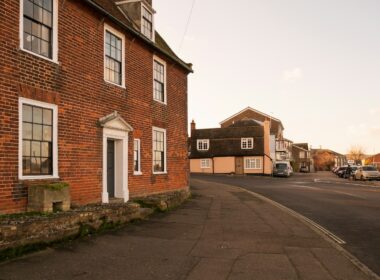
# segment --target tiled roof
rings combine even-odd
[[[191,148],[190,153],[190,158],[206,158],[226,156],[257,156],[264,155],[264,141],[263,126],[245,126],[243,127],[213,128],[214,129],[197,129],[192,131],[192,135],[190,139]],[[241,149],[241,139],[246,137],[254,137],[254,149]],[[210,139],[210,146],[208,151],[197,151],[197,139]]]
[[[140,37],[140,39],[160,52],[165,55],[169,57],[173,60],[183,68],[189,72],[193,72],[192,65],[184,62],[176,55],[156,30],[155,35],[155,43],[146,38],[138,31],[134,28],[132,23],[128,20],[118,8],[115,3],[121,0],[83,0],[83,1],[107,16],[113,21],[118,24],[125,29]]]

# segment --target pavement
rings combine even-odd
[[[177,209],[167,213],[153,215],[149,220],[129,225],[122,229],[109,233],[76,241],[61,247],[43,251],[0,265],[0,279],[118,279],[251,279],[264,280],[301,279],[320,280],[341,279],[348,280],[377,279],[375,275],[371,276],[369,271],[348,254],[339,246],[295,216],[252,193],[243,189],[218,183],[195,179],[191,182],[193,198]]]

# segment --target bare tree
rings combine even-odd
[[[360,161],[365,158],[365,151],[363,147],[359,145],[353,145],[348,151],[348,158],[355,161],[355,162]]]

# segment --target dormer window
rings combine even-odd
[[[120,10],[128,20],[132,23],[133,27],[145,37],[153,42],[155,40],[154,21],[154,16],[155,12],[152,7],[152,1],[148,0],[125,0],[116,2],[116,4]]]
[[[141,27],[141,31],[143,35],[152,40],[153,40],[153,16],[151,12],[143,5],[142,6],[142,10]]]
[[[253,142],[254,142],[253,138],[241,138],[241,149],[253,149]]]
[[[209,139],[199,139],[201,140],[197,140],[197,150],[200,151],[205,151],[209,150]]]

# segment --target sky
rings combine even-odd
[[[356,145],[362,146],[367,154],[380,153],[380,0],[237,0],[233,1],[211,0],[152,0],[156,11],[155,20],[156,29],[183,60],[193,63],[194,73],[189,75],[189,121],[194,119],[198,128],[218,127],[221,121],[249,106],[280,119],[285,127],[284,137],[296,142],[307,142],[314,148],[327,148],[346,154],[350,147]]]

